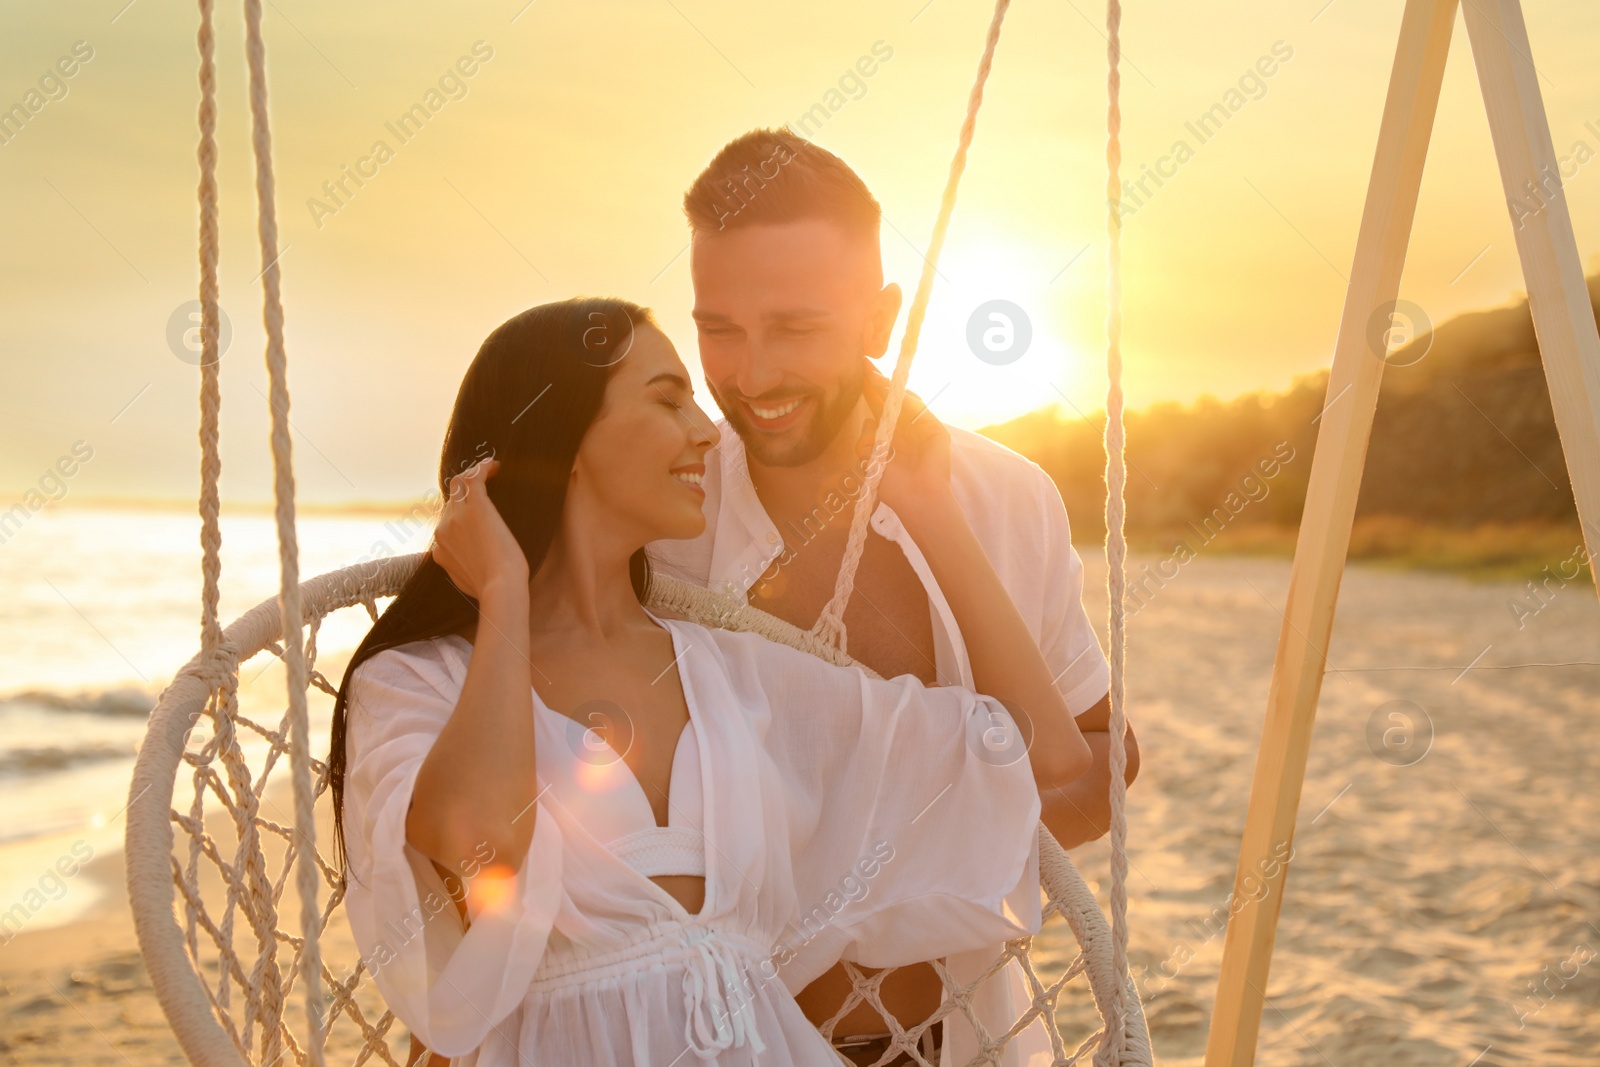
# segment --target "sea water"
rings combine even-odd
[[[38,513],[0,545],[0,881],[0,911],[23,899],[53,898],[57,880],[48,871],[76,870],[77,860],[119,848],[135,755],[159,692],[199,649],[201,578],[200,520],[194,512],[75,508],[65,503]],[[301,579],[374,557],[423,551],[432,529],[399,506],[389,512],[302,516],[298,522]],[[222,518],[221,618],[224,625],[278,591],[276,528],[271,513],[247,513]],[[276,658],[263,654],[241,669],[241,705],[275,727],[287,702]],[[342,663],[370,623],[360,610],[331,616],[319,637],[319,656]],[[80,881],[31,918],[30,929],[68,922],[89,908],[100,894]],[[327,709],[319,703],[310,728],[318,752],[326,747]]]

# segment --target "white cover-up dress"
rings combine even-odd
[[[1040,922],[1036,827],[1040,804],[1026,757],[1010,719],[998,702],[957,687],[925,688],[912,677],[877,680],[755,636],[658,619],[671,634],[689,716],[671,772],[668,827],[656,827],[644,793],[620,759],[591,759],[595,738],[535,698],[538,791],[529,853],[496,907],[474,896],[466,931],[436,869],[405,841],[405,820],[419,767],[460,696],[472,645],[457,635],[416,642],[373,655],[351,677],[344,816],[350,871],[345,909],[363,959],[392,1011],[430,1048],[462,1067],[601,1065],[671,1067],[703,1062],[770,1067],[838,1067],[839,1057],[799,1010],[792,995],[843,957],[872,968],[910,964],[1036,932]],[[705,877],[704,906],[693,915],[646,875],[693,872],[698,854]]]

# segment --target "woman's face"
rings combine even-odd
[[[641,324],[635,331],[632,346],[612,370],[600,412],[581,441],[568,502],[593,506],[606,527],[626,531],[642,545],[656,539],[683,539],[698,536],[705,527],[703,479],[705,454],[719,439],[719,429],[694,401],[688,373],[669,340],[655,327]]]

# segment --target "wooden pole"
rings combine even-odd
[[[1562,445],[1590,560],[1600,566],[1600,385],[1600,337],[1580,260],[1519,0],[1473,0],[1463,9],[1518,249],[1536,333]]]
[[[1253,1062],[1288,863],[1281,862],[1292,840],[1332,624],[1384,362],[1383,341],[1397,295],[1453,27],[1457,0],[1407,0],[1315,451],[1297,544],[1234,886],[1235,900],[1253,900],[1229,919],[1205,1062],[1207,1067],[1246,1067]]]

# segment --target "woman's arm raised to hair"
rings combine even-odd
[[[527,559],[487,495],[485,483],[499,465],[491,458],[455,478],[436,532],[432,554],[459,589],[478,600],[479,612],[474,648],[459,700],[418,772],[405,826],[408,843],[448,871],[466,870],[481,859],[484,844],[492,849],[497,863],[519,868],[531,841],[536,815],[535,741],[529,633],[529,583]]]

